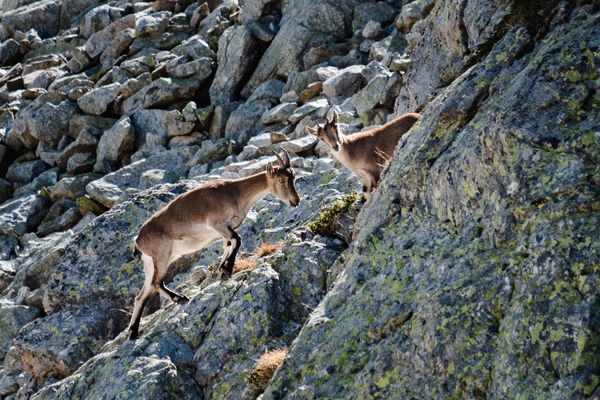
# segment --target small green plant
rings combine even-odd
[[[308,226],[314,234],[331,237],[336,236],[336,223],[338,215],[345,213],[347,213],[351,206],[361,198],[361,196],[354,193],[346,195],[342,199],[335,202],[329,207],[321,210],[320,214],[317,220],[310,222]]]

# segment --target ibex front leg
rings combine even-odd
[[[215,228],[223,238],[224,242],[224,253],[219,266],[222,276],[221,274],[223,280],[228,279],[232,274],[236,256],[241,244],[241,237],[229,226],[224,226]]]

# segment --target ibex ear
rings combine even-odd
[[[274,168],[272,163],[270,161],[267,165],[267,170],[266,168],[267,174],[268,176],[272,176],[274,173]]]
[[[334,108],[334,110],[332,110],[332,116],[331,123],[337,125],[339,120],[339,117],[337,112]]]
[[[306,132],[312,135],[317,136],[318,132],[318,130],[317,129],[312,127],[306,126],[305,131],[306,129]]]

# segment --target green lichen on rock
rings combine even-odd
[[[561,23],[552,25],[543,43],[532,45],[533,38],[520,29],[508,30],[485,57],[452,83],[425,107],[423,124],[407,138],[370,202],[362,209],[357,221],[358,234],[347,253],[337,280],[296,339],[285,364],[267,390],[263,398],[358,398],[543,399],[588,398],[598,394],[600,371],[598,256],[600,249],[596,232],[600,217],[596,207],[598,166],[595,150],[581,145],[584,140],[594,146],[593,126],[585,121],[598,120],[600,110],[592,105],[594,89],[581,84],[579,75],[598,80],[598,72],[589,72],[589,65],[600,62],[600,55],[592,54],[593,62],[580,63],[581,48],[596,47],[600,16],[585,9],[573,9]],[[515,52],[506,50],[517,44],[522,54],[521,60],[514,60]]]

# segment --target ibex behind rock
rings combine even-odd
[[[401,137],[408,132],[415,123],[422,118],[418,113],[407,113],[379,127],[349,135],[343,134],[339,128],[337,113],[334,109],[332,118],[323,124],[318,124],[317,128],[307,127],[307,132],[316,136],[327,144],[331,149],[335,158],[362,179],[365,197],[370,198],[371,191],[376,188],[379,182],[381,173],[393,155],[395,149]]]
[[[129,327],[131,340],[137,338],[143,308],[151,295],[158,292],[177,303],[184,303],[188,301],[186,297],[167,288],[164,281],[170,263],[183,255],[203,249],[221,237],[224,243],[224,253],[219,266],[223,277],[228,278],[232,272],[236,256],[241,244],[241,238],[234,230],[242,223],[251,207],[269,192],[289,206],[296,207],[300,200],[294,185],[294,173],[290,165],[289,155],[284,151],[282,158],[276,153],[278,164],[268,163],[266,171],[248,177],[234,180],[215,180],[204,184],[177,197],[143,224],[138,235],[135,239],[136,251],[140,253],[144,266],[145,279],[143,287],[135,299],[133,313]]]

